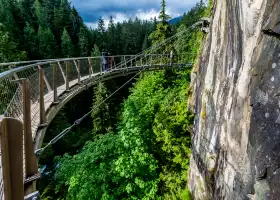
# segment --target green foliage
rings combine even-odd
[[[81,153],[74,156],[65,155],[60,161],[60,166],[57,172],[56,176],[61,180],[60,185],[57,186],[57,192],[65,184],[68,188],[67,190],[68,192],[65,199],[81,199],[79,200],[88,199],[119,199],[125,196],[121,196],[124,192],[124,185],[125,183],[116,171],[114,170],[115,166],[115,161],[119,154],[119,146],[120,144],[118,135],[107,134],[99,137],[97,140],[86,145]]]
[[[142,47],[142,51],[146,50],[148,47],[148,39],[147,34],[144,39],[144,41]]]
[[[167,24],[169,19],[171,19],[171,18],[170,16],[166,14],[166,4],[165,0],[161,0],[161,10],[159,16],[159,18],[163,24]]]
[[[0,62],[6,62],[20,60],[26,60],[27,57],[26,52],[19,52],[17,47],[18,45],[14,42],[12,41],[9,33],[4,30],[3,31],[3,27],[0,27]],[[3,69],[0,69],[0,72],[5,69],[1,68]]]
[[[95,87],[94,88],[95,94],[93,100],[93,108],[96,108],[92,111],[91,116],[93,119],[93,134],[96,135],[100,135],[104,134],[110,130],[111,128],[111,123],[110,119],[111,119],[110,115],[109,106],[108,102],[101,103],[107,98],[108,94],[108,92],[106,86],[104,85],[105,84],[101,82]]]
[[[55,51],[56,47],[57,47],[55,38],[52,32],[49,27],[46,29],[40,26],[38,32],[38,38],[39,48],[39,52],[42,57],[46,59],[49,58],[55,58]]]
[[[80,56],[84,57],[82,56],[87,56],[88,52],[88,43],[87,30],[83,27],[80,28],[79,39],[79,43],[78,43],[80,55]]]
[[[66,57],[72,57],[74,54],[74,46],[68,33],[66,29],[64,27],[64,29],[61,39],[61,51],[63,56]]]
[[[25,49],[26,49],[28,53],[28,57],[31,58],[35,58],[35,59],[39,57],[38,52],[38,41],[37,34],[34,28],[33,28],[28,22],[24,28],[24,37],[25,45],[24,43]]]
[[[91,56],[93,57],[97,57],[101,55],[99,48],[95,43],[93,50],[92,48]]]

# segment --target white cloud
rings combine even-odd
[[[109,21],[109,16],[113,16],[115,22],[120,22],[128,19],[137,17],[141,19],[148,19],[152,18],[157,17],[160,10],[160,4],[161,0],[72,0],[72,4],[76,7],[83,18],[87,26],[94,28],[98,27],[97,26],[97,19],[101,16],[104,20],[107,25]],[[181,15],[195,5],[199,0],[166,0],[167,13],[172,17],[176,17]]]

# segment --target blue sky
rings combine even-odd
[[[105,24],[107,24],[109,20],[109,16],[113,16],[115,22],[120,22],[128,19],[129,18],[135,18],[136,16],[141,19],[148,19],[152,18],[157,17],[160,9],[160,4],[161,0],[72,0],[72,4],[76,7],[83,19],[87,26],[95,28],[97,25],[97,18],[101,16],[105,20]],[[195,5],[199,0],[166,0],[167,8],[167,13],[173,17],[176,17],[181,15],[187,11]]]

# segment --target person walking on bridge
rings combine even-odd
[[[108,66],[108,62],[105,51],[102,51],[102,63],[104,72],[107,72]]]

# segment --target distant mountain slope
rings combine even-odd
[[[181,16],[174,18],[170,20],[169,21],[170,24],[176,24],[181,20],[182,16]]]

